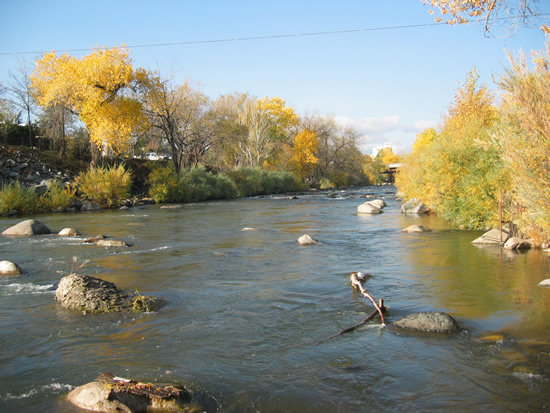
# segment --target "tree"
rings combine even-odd
[[[547,106],[550,101],[550,46],[547,45],[545,52],[532,54],[534,68],[530,70],[524,55],[520,55],[518,59],[509,56],[511,66],[499,80],[499,85],[504,92],[501,108],[503,119],[502,125],[497,134],[499,142],[502,146],[503,156],[512,174],[512,192],[513,212],[523,232],[540,244],[550,242],[550,152],[550,113]]]
[[[216,133],[216,112],[211,109],[209,99],[199,90],[194,89],[186,82],[180,86],[173,86],[170,80],[158,80],[151,82],[145,98],[145,110],[152,126],[160,132],[160,138],[169,145],[172,157],[172,162],[178,177],[182,170],[198,166],[203,160],[207,152],[218,140]]]
[[[318,158],[315,156],[318,149],[319,143],[316,133],[306,129],[296,135],[293,141],[293,155],[290,161],[294,168],[304,181],[309,180],[312,176],[315,168],[318,163]]]
[[[36,105],[33,99],[31,89],[31,83],[29,77],[29,73],[28,64],[22,60],[18,60],[19,69],[17,73],[9,72],[10,82],[8,89],[12,97],[12,103],[20,112],[24,112],[26,114],[27,122],[27,130],[28,146],[32,146],[33,129],[32,120],[32,115],[36,107]],[[25,144],[22,140],[21,145]]]
[[[389,165],[393,163],[398,163],[401,161],[401,157],[393,152],[393,149],[390,147],[386,148],[383,148],[377,155],[377,157],[381,159],[383,164],[387,167]]]
[[[439,11],[439,15],[434,18],[438,22],[442,22],[444,17],[450,16],[445,18],[445,22],[452,25],[469,23],[473,19],[477,20],[484,19],[485,31],[489,32],[492,24],[502,19],[508,23],[512,19],[511,26],[529,24],[530,21],[537,18],[537,13],[536,6],[539,0],[421,0],[422,3],[431,5],[430,14],[435,14]],[[550,29],[547,25],[542,25],[540,29],[549,35]]]
[[[285,100],[277,97],[270,98],[266,97],[262,99],[250,98],[244,101],[239,114],[239,119],[240,123],[248,128],[248,136],[246,141],[240,143],[239,149],[242,156],[243,164],[247,166],[261,166],[262,162],[268,159],[274,146],[274,142],[280,141],[286,137],[285,133],[289,127],[297,123],[298,118],[293,109],[287,106]]]
[[[98,148],[119,153],[129,149],[133,135],[145,131],[148,122],[142,112],[141,103],[131,95],[148,82],[150,74],[143,69],[133,69],[128,49],[124,47],[104,48],[97,49],[80,59],[64,54],[58,58],[55,52],[48,53],[36,62],[36,67],[30,78],[33,91],[40,105],[47,107],[61,105],[68,108],[86,124],[91,140]]]
[[[444,120],[442,131],[427,144],[418,146],[407,158],[396,179],[399,191],[408,197],[417,197],[441,216],[465,227],[479,229],[498,224],[498,198],[500,188],[505,192],[508,186],[508,175],[502,160],[501,150],[492,137],[492,133],[499,119],[497,110],[493,105],[493,98],[484,85],[479,85],[477,71],[471,70],[463,86],[459,88]]]

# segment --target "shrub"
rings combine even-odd
[[[70,206],[72,200],[75,195],[75,191],[68,186],[63,186],[57,181],[53,181],[47,191],[40,197],[39,202],[40,209],[47,211],[53,211],[60,208],[66,208]]]
[[[232,170],[226,173],[234,183],[237,188],[239,197],[243,197],[293,191],[297,190],[300,187],[291,173],[282,171],[275,171],[269,172],[259,168],[254,168],[245,167]]]
[[[14,211],[25,214],[35,212],[37,209],[37,204],[38,196],[33,188],[23,186],[18,182],[3,185],[0,194],[0,213],[8,213]]]
[[[94,201],[105,207],[110,207],[118,205],[125,199],[129,197],[132,181],[131,177],[122,164],[108,168],[102,167],[91,167],[89,170],[78,175],[76,182],[81,192],[85,197]]]
[[[157,167],[159,168],[154,168],[150,175],[148,180],[150,187],[149,194],[156,203],[182,202],[184,196],[180,180],[173,169],[168,167]]]
[[[327,178],[321,178],[319,182],[319,188],[322,190],[331,189],[335,188],[335,185]]]

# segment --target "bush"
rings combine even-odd
[[[301,188],[292,174],[288,172],[280,171],[269,172],[259,168],[254,168],[245,167],[232,170],[226,173],[234,183],[237,188],[239,197],[243,197],[295,191]]]
[[[38,196],[33,188],[23,186],[18,182],[3,185],[0,194],[0,213],[5,214],[14,211],[25,214],[34,212],[37,210]]]
[[[118,205],[125,199],[129,197],[132,183],[131,177],[122,164],[108,168],[102,167],[92,167],[87,171],[79,174],[75,181],[78,186],[80,191],[85,197],[98,203],[104,207],[110,207]]]
[[[179,202],[183,201],[183,193],[180,179],[177,176],[175,172],[172,168],[164,167],[159,167],[154,169],[149,176],[149,186],[150,184],[149,194],[156,203],[162,203]]]
[[[53,211],[62,208],[62,209],[67,208],[70,206],[72,200],[75,195],[75,191],[68,186],[64,187],[57,181],[53,181],[48,189],[39,199],[40,209],[44,211]]]

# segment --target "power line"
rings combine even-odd
[[[275,39],[312,36],[335,35],[351,33],[389,30],[393,30],[437,26],[443,25],[439,23],[427,23],[425,24],[418,24],[369,28],[349,29],[332,31],[310,32],[290,34],[285,34],[232,38],[216,39],[187,41],[164,43],[129,45],[125,46],[129,49],[176,46],[199,44],[221,43],[247,41]],[[49,53],[53,50],[40,50],[42,51],[3,52],[0,52],[0,56],[11,55],[38,54]],[[52,51],[56,53],[77,52],[83,52],[95,50],[93,48],[76,48],[78,49],[54,50]]]
[[[276,39],[298,37],[334,35],[354,33],[391,30],[397,30],[426,27],[441,26],[449,25],[446,23],[430,23],[403,25],[386,26],[370,28],[349,29],[332,31],[308,32],[303,33],[271,35],[229,38],[185,41],[177,42],[130,45],[125,46],[129,49],[143,48],[162,47],[191,45],[198,44],[221,43]],[[0,56],[12,55],[35,54],[41,54],[51,52],[52,50],[42,50],[40,51],[4,52],[0,52]],[[78,49],[53,50],[56,53],[79,52],[93,51],[96,48],[76,48]],[[492,21],[501,20],[508,20],[508,17],[498,17],[490,20]],[[537,18],[550,16],[550,14],[536,14]]]

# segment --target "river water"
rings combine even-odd
[[[1,258],[19,263],[25,273],[21,276],[0,279],[0,412],[79,412],[63,399],[72,388],[94,380],[102,372],[160,383],[185,383],[208,412],[260,412],[469,411],[550,411],[550,291],[536,284],[550,275],[547,252],[506,253],[497,247],[476,247],[470,243],[481,233],[456,229],[434,216],[401,216],[394,188],[385,186],[303,194],[296,199],[270,197],[190,204],[178,209],[162,209],[157,206],[90,213],[44,215],[36,218],[54,230],[74,226],[86,236],[105,234],[135,244],[129,249],[107,249],[81,243],[81,239],[46,236],[27,238],[0,237]],[[72,271],[92,275],[158,298],[164,303],[158,311],[141,315],[85,315],[59,307],[53,299],[59,279]],[[463,332],[448,336],[403,333],[392,328],[390,322],[415,311],[447,310],[462,324]],[[382,297],[391,310],[384,328],[376,321],[329,341],[324,339],[360,321],[374,309],[347,284],[351,270],[372,273],[365,288],[377,298]],[[380,215],[356,215],[364,194],[384,199],[388,205]],[[407,235],[399,230],[413,224],[424,224],[433,232]],[[297,246],[296,239],[305,232],[321,242],[314,246]],[[0,218],[2,231],[22,218]]]

